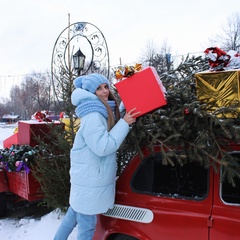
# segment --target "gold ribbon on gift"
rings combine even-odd
[[[230,71],[208,72],[203,72],[195,74],[196,79],[197,93],[197,97],[199,101],[207,103],[212,107],[208,110],[212,112],[222,107],[227,107],[236,105],[240,107],[240,91],[239,87],[240,75],[240,71],[234,70],[236,71]],[[233,114],[228,114],[227,117],[230,118],[234,118]],[[220,117],[222,116],[217,116]]]
[[[114,71],[116,79],[118,80],[122,80],[122,78],[126,78],[131,76],[136,73],[142,70],[142,64],[137,64],[139,63],[135,64],[135,66],[130,66],[124,65],[126,66],[120,66]]]

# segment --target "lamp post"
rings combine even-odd
[[[74,68],[77,72],[77,75],[80,76],[81,72],[84,68],[85,61],[86,57],[79,48],[79,49],[73,56],[73,62]]]
[[[74,79],[79,74],[83,75],[95,72],[105,75],[108,79],[109,75],[110,67],[108,47],[104,36],[100,30],[94,25],[90,23],[86,22],[77,22],[70,25],[63,30],[58,37],[53,48],[51,66],[52,80],[53,84],[59,79],[67,78],[70,79],[70,78]],[[76,51],[73,49],[79,49],[75,54],[71,54]],[[80,51],[83,49],[84,50],[84,54]]]
[[[66,109],[71,109],[72,106],[70,98],[72,92],[74,88],[74,84],[73,83],[75,78],[81,75],[86,75],[92,73],[99,73],[109,78],[110,72],[109,54],[107,44],[104,36],[100,30],[93,24],[86,22],[76,22],[78,23],[69,24],[59,35],[55,43],[52,54],[51,69],[52,90],[54,98],[54,101],[58,102],[62,110],[66,112]]]
[[[53,96],[59,104],[65,102],[67,97],[68,99],[74,89],[73,82],[77,76],[93,73],[99,73],[109,78],[110,72],[110,67],[108,47],[104,36],[100,30],[93,24],[86,22],[75,22],[77,23],[70,24],[59,34],[53,48],[51,64],[51,76]],[[80,51],[83,50],[84,54]]]

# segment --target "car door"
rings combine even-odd
[[[210,229],[210,240],[240,240],[240,178],[236,177],[234,179],[236,185],[235,186],[231,183],[226,180],[221,183],[220,178],[223,170],[219,173],[215,175],[214,184],[214,198],[212,216],[212,226]],[[240,160],[240,152],[233,152],[232,154]],[[235,169],[239,172],[240,169]]]
[[[118,193],[122,194],[117,196],[118,203],[125,204],[130,206],[146,208],[153,212],[153,221],[148,224],[139,224],[135,223],[131,225],[131,229],[138,233],[143,232],[149,239],[166,240],[184,240],[188,239],[201,240],[207,240],[209,237],[209,224],[211,224],[210,218],[212,207],[212,194],[213,174],[211,170],[204,167],[196,161],[190,162],[182,166],[173,158],[174,165],[169,164],[165,166],[162,162],[162,153],[156,153],[148,156],[143,160],[135,159],[135,166],[138,160],[138,165],[136,169],[132,168],[134,164],[130,165],[119,179],[118,188]],[[127,190],[127,194],[123,194],[127,188],[126,184],[130,173],[132,176],[130,182],[131,191]]]

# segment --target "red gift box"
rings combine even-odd
[[[9,186],[10,193],[11,192],[29,201],[33,201],[42,199],[43,197],[44,196],[39,193],[40,186],[39,182],[32,176],[31,172],[29,173],[28,173],[24,171],[19,171],[21,172],[5,172],[7,173],[7,177]]]
[[[14,134],[7,138],[3,141],[3,147],[5,148],[9,148],[14,144],[18,144],[18,133],[14,133]]]
[[[64,124],[59,122],[55,123],[51,123],[34,121],[29,120],[31,121],[19,121],[18,124],[18,142],[20,145],[25,144],[32,146],[38,145],[39,143],[38,139],[45,140],[47,143],[49,140],[47,137],[47,133],[48,135],[51,129],[51,125],[57,125],[61,124],[63,129],[64,129]]]
[[[166,101],[164,93],[165,89],[163,86],[161,81],[154,67],[147,67],[147,68],[135,74],[128,78],[123,79],[115,84],[117,90],[122,100],[127,112],[132,109],[136,107],[135,112],[141,112],[139,116],[163,106],[166,105]]]

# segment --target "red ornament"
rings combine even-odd
[[[41,122],[45,121],[46,122],[51,122],[53,121],[49,118],[48,117],[48,111],[47,111],[43,110],[45,111],[40,111],[36,112],[33,116],[37,121]]]
[[[189,108],[185,108],[184,110],[184,114],[187,115],[190,113],[188,109]]]

